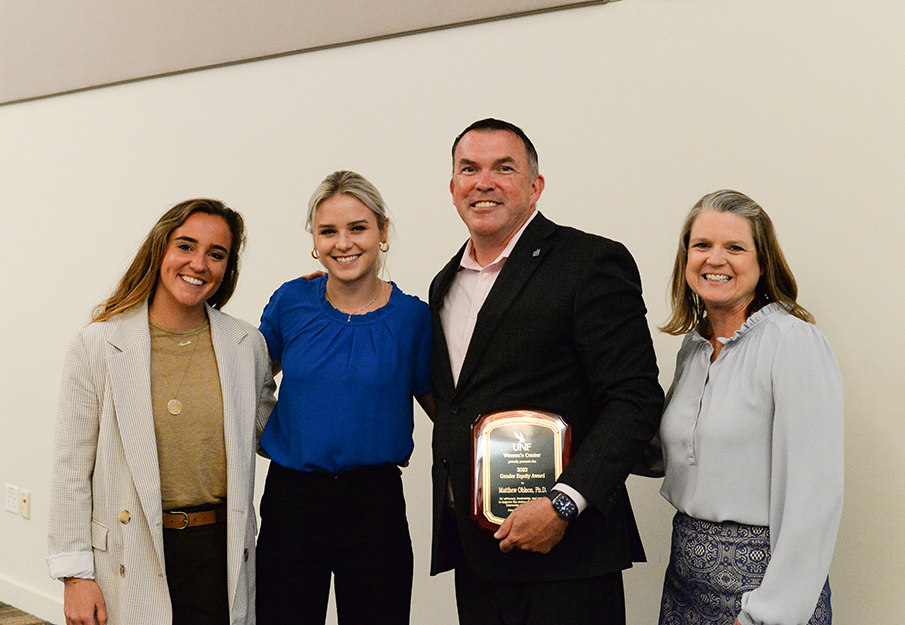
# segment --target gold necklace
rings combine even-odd
[[[166,336],[180,347],[186,346],[192,343],[194,338],[206,329],[207,325],[207,321],[201,325],[199,329],[188,337],[188,340],[181,340],[177,338],[171,333],[162,327],[162,325],[158,322],[149,314],[151,320],[157,328],[161,330]]]
[[[384,284],[382,281],[377,289],[377,293],[371,301],[354,312],[350,313],[347,311],[343,310],[331,299],[325,285],[325,296],[328,302],[337,310],[348,315],[347,322],[351,322],[352,316],[361,314],[366,309],[376,302],[382,293]]]
[[[172,398],[167,403],[167,409],[170,414],[177,417],[183,410],[183,404],[178,398],[178,394],[192,364],[199,342],[195,342],[187,365],[184,370],[178,386],[172,394]],[[155,321],[154,325],[179,346],[187,345],[193,342],[192,340],[207,328],[207,322],[203,324],[202,328],[196,332],[192,334],[190,340],[183,343],[175,339],[171,334],[161,327]],[[165,366],[163,366],[164,373],[167,380],[167,387],[172,388],[169,372]]]

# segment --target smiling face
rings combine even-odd
[[[220,216],[199,212],[195,212],[170,234],[162,262],[158,281],[150,312],[159,322],[172,329],[184,325],[175,320],[182,319],[200,322],[199,314],[203,316],[205,302],[219,289],[225,274],[232,245],[230,229],[226,221]]]
[[[478,255],[486,249],[488,254],[500,253],[511,238],[531,215],[544,187],[544,178],[539,175],[532,175],[525,146],[516,134],[508,131],[495,131],[475,130],[465,134],[456,147],[453,176],[450,185],[453,201],[460,216],[467,226]],[[494,256],[485,260],[491,262]]]
[[[754,298],[757,285],[761,274],[750,221],[733,213],[706,209],[699,214],[691,228],[688,246],[688,255],[685,274],[687,284],[702,300],[710,318],[717,314],[727,314],[744,320],[747,316],[747,309]]]
[[[388,221],[382,229],[378,224],[376,215],[361,201],[351,195],[337,194],[322,202],[316,211],[313,229],[315,246],[319,255],[319,260],[328,272],[330,278],[344,282],[353,282],[377,276],[379,253],[379,244],[387,240]]]

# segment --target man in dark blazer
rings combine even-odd
[[[640,277],[632,257],[621,244],[551,222],[535,209],[545,183],[538,171],[536,150],[521,128],[489,118],[470,125],[453,144],[453,174],[450,187],[454,203],[471,237],[434,280],[429,293],[433,320],[433,397],[436,407],[433,441],[434,533],[431,574],[455,568],[458,614],[462,625],[517,623],[536,624],[626,623],[621,571],[644,557],[624,482],[658,427],[663,398],[641,292]],[[539,409],[561,414],[572,427],[573,457],[548,495],[515,508],[495,534],[484,532],[471,520],[471,425],[479,415],[503,409]]]

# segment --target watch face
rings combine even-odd
[[[553,501],[552,503],[555,510],[563,519],[570,521],[577,515],[578,511],[577,506],[573,500],[567,495],[561,492]]]

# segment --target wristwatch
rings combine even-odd
[[[553,508],[561,518],[568,522],[572,521],[577,517],[579,512],[576,504],[570,496],[560,491],[552,490],[545,495],[551,501]]]

